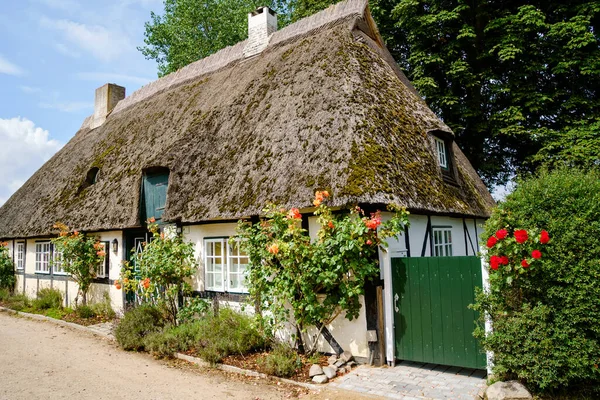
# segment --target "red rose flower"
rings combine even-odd
[[[330,229],[334,229],[334,223],[331,221],[329,221],[328,224],[328,226]]]
[[[499,266],[501,263],[501,258],[495,255],[490,257],[490,266],[492,270],[498,270]]]
[[[498,239],[502,240],[506,238],[508,234],[507,230],[505,229],[501,229],[497,231],[495,235]]]
[[[372,243],[372,241],[371,240],[367,240],[366,243],[367,245],[371,245]]]
[[[528,268],[530,265],[527,261],[526,259],[523,259],[521,262],[522,267],[524,268]]]
[[[541,251],[540,251],[536,249],[537,250],[533,250],[531,254],[534,259],[539,259],[543,256],[542,255]]]
[[[493,236],[491,236],[487,241],[487,246],[488,248],[492,248],[497,242],[497,238]]]
[[[546,230],[542,230],[540,236],[540,243],[542,244],[546,244],[549,242],[550,238],[548,233]]]
[[[522,244],[527,241],[528,237],[528,234],[526,230],[516,230],[514,233],[515,239],[517,243]]]
[[[503,265],[507,265],[509,264],[509,260],[507,256],[501,256],[500,259],[500,263]]]
[[[298,208],[291,208],[288,214],[288,219],[300,219],[302,218]]]

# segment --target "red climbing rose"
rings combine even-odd
[[[499,266],[501,263],[501,258],[495,255],[492,255],[490,259],[490,266],[492,270],[498,270]]]
[[[516,230],[514,233],[515,239],[517,243],[522,244],[527,241],[528,237],[528,234],[526,230]]]
[[[509,260],[507,256],[503,255],[505,256],[500,256],[500,263],[503,265],[507,265],[509,264]]]
[[[507,230],[505,229],[501,229],[497,231],[495,235],[497,238],[498,239],[502,240],[506,238],[508,234]]]
[[[546,230],[542,230],[540,236],[540,243],[542,244],[546,244],[549,242],[550,238],[548,233]]]
[[[497,242],[497,238],[493,236],[491,236],[487,241],[487,246],[488,248],[492,248]]]
[[[541,251],[540,251],[536,249],[537,250],[533,250],[531,254],[534,259],[539,259],[543,256],[542,255]]]
[[[521,262],[522,267],[524,268],[528,268],[530,264],[528,263],[526,259],[523,259]]]

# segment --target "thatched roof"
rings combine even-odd
[[[40,236],[51,233],[53,223],[61,221],[76,229],[92,231],[140,226],[140,188],[143,169],[159,166],[170,168],[167,204],[163,220],[187,223],[218,219],[231,219],[258,214],[269,200],[288,207],[310,208],[315,189],[329,189],[335,196],[333,205],[396,203],[413,210],[469,216],[488,216],[494,201],[456,144],[452,147],[457,183],[446,183],[437,164],[434,143],[428,131],[450,131],[416,94],[381,42],[364,0],[350,0],[274,33],[266,50],[253,58],[243,59],[243,43],[224,50],[153,83],[121,101],[103,125],[92,130],[85,126],[0,208],[0,238]],[[82,184],[92,166],[100,169],[96,183],[88,187]]]

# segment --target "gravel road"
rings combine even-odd
[[[293,387],[275,384],[264,379],[243,377],[215,370],[198,368],[183,362],[153,360],[148,354],[123,352],[111,341],[89,334],[42,321],[36,321],[0,312],[0,400],[71,399],[192,399],[264,400],[294,398],[298,396],[298,390]],[[354,400],[371,398],[348,392],[325,390],[321,392],[300,393],[300,398],[309,400],[343,398],[347,400]]]

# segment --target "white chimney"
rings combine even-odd
[[[255,11],[248,14],[248,40],[244,50],[244,56],[249,57],[260,53],[268,46],[270,35],[277,30],[277,14],[267,6],[257,8]]]
[[[108,83],[96,89],[95,94],[94,114],[93,114],[90,128],[93,129],[102,125],[105,121],[108,115],[114,108],[120,100],[125,99],[126,88],[115,84]]]

